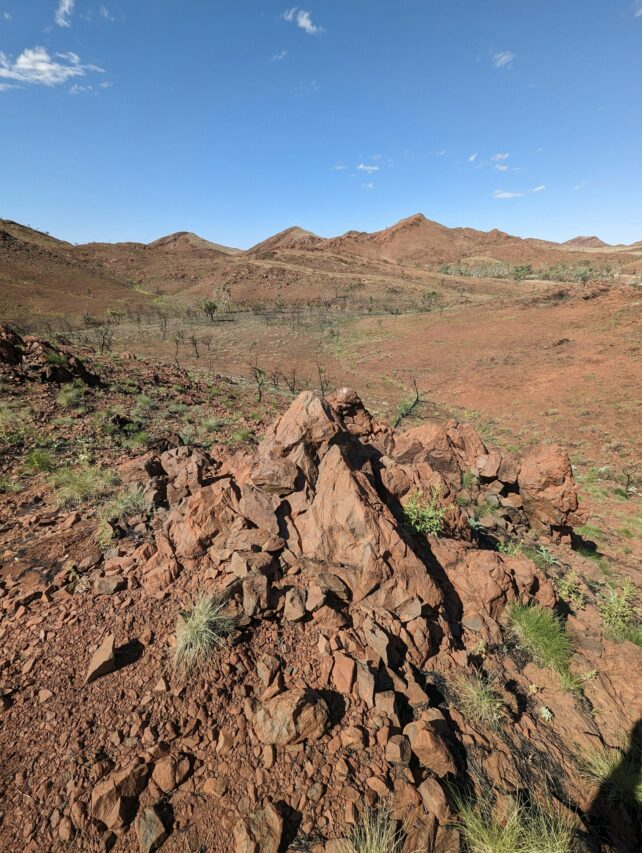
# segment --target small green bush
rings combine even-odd
[[[31,433],[33,429],[33,424],[30,410],[25,407],[10,403],[0,402],[0,448],[8,448],[24,442]]]
[[[579,577],[574,569],[561,578],[554,581],[554,585],[562,600],[568,604],[574,611],[581,609],[586,605],[586,597],[581,589]]]
[[[412,492],[403,508],[405,519],[415,533],[436,536],[443,531],[445,516],[449,507],[439,506],[440,488],[434,485],[429,498],[418,489]]]
[[[236,624],[236,618],[225,612],[225,602],[220,598],[210,595],[201,595],[190,609],[181,613],[176,627],[176,644],[173,651],[174,664],[177,669],[190,670],[194,667],[206,663],[219,648],[223,647]]]
[[[362,813],[358,822],[353,828],[349,838],[342,843],[342,853],[401,853],[403,842],[403,834],[386,808],[382,807],[376,809],[367,809]]]
[[[45,356],[45,362],[50,365],[55,366],[66,366],[68,362],[67,356],[62,353],[58,352],[50,351]]]
[[[515,802],[499,818],[488,804],[473,804],[460,802],[457,809],[459,818],[458,825],[469,853],[572,853],[576,831],[576,827],[572,817],[562,814],[551,804],[544,808],[528,808]]]
[[[558,674],[565,689],[573,689],[577,686],[576,681],[570,671],[570,662],[573,652],[571,641],[560,619],[551,611],[537,604],[526,605],[516,604],[510,609],[509,618],[511,631],[519,646],[530,655],[538,666],[551,669]]]
[[[475,722],[493,729],[497,729],[505,716],[505,707],[494,686],[493,681],[478,674],[462,674],[453,680],[452,685],[455,704],[464,716],[470,721]]]
[[[605,632],[608,637],[619,642],[628,640],[642,646],[642,626],[636,624],[637,612],[635,605],[637,597],[637,590],[630,580],[626,579],[620,591],[610,589],[605,599],[600,603],[599,607],[605,627]]]
[[[55,456],[49,451],[42,448],[35,448],[28,453],[25,457],[23,465],[25,470],[30,473],[47,472],[51,471],[55,465]]]
[[[68,467],[63,468],[51,475],[50,481],[56,493],[56,499],[59,505],[65,507],[78,506],[107,494],[117,482],[117,478],[114,472],[88,464],[76,468]]]
[[[64,408],[81,409],[85,401],[86,387],[81,382],[74,382],[63,385],[56,398],[57,404]]]

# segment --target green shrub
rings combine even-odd
[[[64,408],[81,409],[85,400],[86,388],[83,383],[77,382],[64,384],[56,398],[56,403]]]
[[[35,448],[26,455],[23,464],[26,471],[30,473],[45,472],[51,471],[55,465],[55,457],[50,451],[40,448]]]
[[[628,640],[642,646],[642,626],[636,624],[637,611],[635,607],[635,603],[637,596],[637,590],[630,580],[626,578],[620,592],[610,588],[606,597],[599,605],[607,636],[619,642]]]
[[[208,661],[219,648],[223,647],[236,624],[235,617],[225,612],[225,602],[220,598],[210,595],[201,595],[190,609],[181,613],[176,627],[176,644],[173,651],[174,664],[177,669],[189,670]]]
[[[434,486],[429,497],[417,489],[410,494],[407,502],[403,508],[405,518],[409,526],[415,533],[436,536],[442,532],[444,525],[444,518],[449,508],[438,504],[441,492],[439,486]]]
[[[68,467],[63,468],[51,475],[50,481],[56,493],[56,499],[59,505],[65,507],[78,506],[107,494],[117,482],[117,478],[114,472],[88,464],[84,464],[77,468]]]
[[[575,822],[572,817],[561,813],[551,804],[544,809],[535,807],[528,808],[515,802],[500,816],[495,815],[489,804],[458,803],[458,825],[469,853],[572,853],[576,832]]]
[[[574,611],[581,609],[586,605],[586,598],[580,586],[580,580],[575,570],[572,570],[562,577],[554,581],[554,585],[562,600],[568,604]]]
[[[559,618],[551,611],[537,604],[526,605],[516,604],[510,609],[509,618],[511,631],[519,646],[530,655],[538,666],[551,669],[559,675],[564,689],[572,689],[577,686],[576,681],[570,671],[570,662],[573,652],[571,641]]]
[[[354,827],[348,839],[342,843],[341,853],[401,853],[403,842],[403,834],[386,808],[382,807],[376,809],[367,809],[362,813],[358,822]]]
[[[68,362],[67,356],[62,353],[58,352],[50,351],[45,356],[45,360],[46,364],[54,366],[66,366]]]
[[[493,681],[478,674],[462,674],[454,678],[451,686],[454,696],[455,705],[469,721],[475,722],[496,730],[505,716],[505,707],[494,687]]]

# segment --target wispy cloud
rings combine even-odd
[[[379,171],[380,167],[376,165],[373,165],[361,163],[357,166],[357,170],[366,172],[367,173],[373,173]]]
[[[510,155],[509,153],[497,153],[493,155],[492,154],[491,160],[494,162],[499,162],[504,161],[508,159]]]
[[[8,12],[5,11],[1,13],[1,17],[7,22],[12,20],[12,15]]]
[[[50,87],[66,83],[69,80],[85,76],[89,72],[103,72],[103,69],[96,66],[82,63],[79,56],[74,53],[58,53],[51,56],[44,47],[36,47],[29,49],[25,49],[15,60],[0,51],[0,83],[5,89],[15,84],[21,84],[42,85]]]
[[[442,157],[446,155],[447,151],[447,149],[442,149],[444,150],[437,151],[436,154],[437,157]]]
[[[324,32],[323,28],[315,24],[312,20],[310,12],[297,7],[293,7],[282,14],[283,21],[294,22],[296,26],[305,31],[307,34],[314,35]]]
[[[365,188],[369,190],[373,190],[375,187],[375,186],[374,182],[370,181],[365,186]]]
[[[99,15],[105,20],[109,22],[117,22],[117,17],[113,15],[110,11],[105,5],[101,5],[99,9]]]
[[[339,164],[335,164],[332,168],[333,171],[343,171],[347,169],[346,165],[342,163],[337,163]]]
[[[61,27],[71,27],[71,16],[74,10],[75,0],[59,0],[59,2],[55,12],[54,19],[56,24]]]
[[[583,180],[572,188],[576,191],[579,191],[585,188],[587,184],[587,180]]]
[[[498,163],[494,166],[495,170],[503,172],[508,171],[509,167],[504,164]]]
[[[505,68],[509,68],[512,64],[516,56],[513,52],[507,50],[503,51],[491,51],[491,57],[493,66],[498,69]]]
[[[288,54],[288,50],[281,50],[272,56],[271,62],[279,62],[286,58]]]
[[[525,196],[524,193],[518,192],[511,192],[498,189],[494,191],[493,196],[496,199],[511,199]]]
[[[539,185],[537,186],[530,191],[533,193],[538,193],[543,191],[547,188],[546,187],[545,185]]]
[[[479,153],[475,152],[468,157],[468,161],[469,163],[473,163],[477,160],[478,156],[478,154]]]
[[[637,18],[642,17],[642,0],[636,0],[636,1],[633,8],[633,14],[634,18]]]

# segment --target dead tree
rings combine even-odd
[[[181,365],[179,359],[180,346],[184,341],[184,334],[182,330],[177,330],[174,335],[175,353],[174,359],[177,366],[180,370]]]
[[[319,390],[324,397],[328,391],[330,386],[329,381],[326,370],[317,361],[316,363],[319,386]]]
[[[200,358],[198,347],[198,341],[195,335],[193,334],[189,337],[189,341],[193,347],[196,359]]]
[[[415,376],[412,378],[413,396],[401,402],[397,407],[396,415],[393,421],[393,427],[396,428],[405,418],[409,417],[418,406],[426,401],[421,399],[421,397]]]
[[[254,361],[249,365],[251,374],[256,385],[257,395],[257,402],[262,403],[263,390],[266,380],[266,374],[264,370],[258,366],[258,361],[256,355]]]

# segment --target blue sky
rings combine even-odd
[[[261,0],[0,0],[0,217],[16,219],[75,242],[93,240],[151,240],[170,231],[191,230],[218,242],[245,247],[294,223],[328,237],[349,229],[376,230],[419,211],[440,222],[560,240],[593,232],[612,243],[642,240],[642,0],[303,0],[303,7]]]

